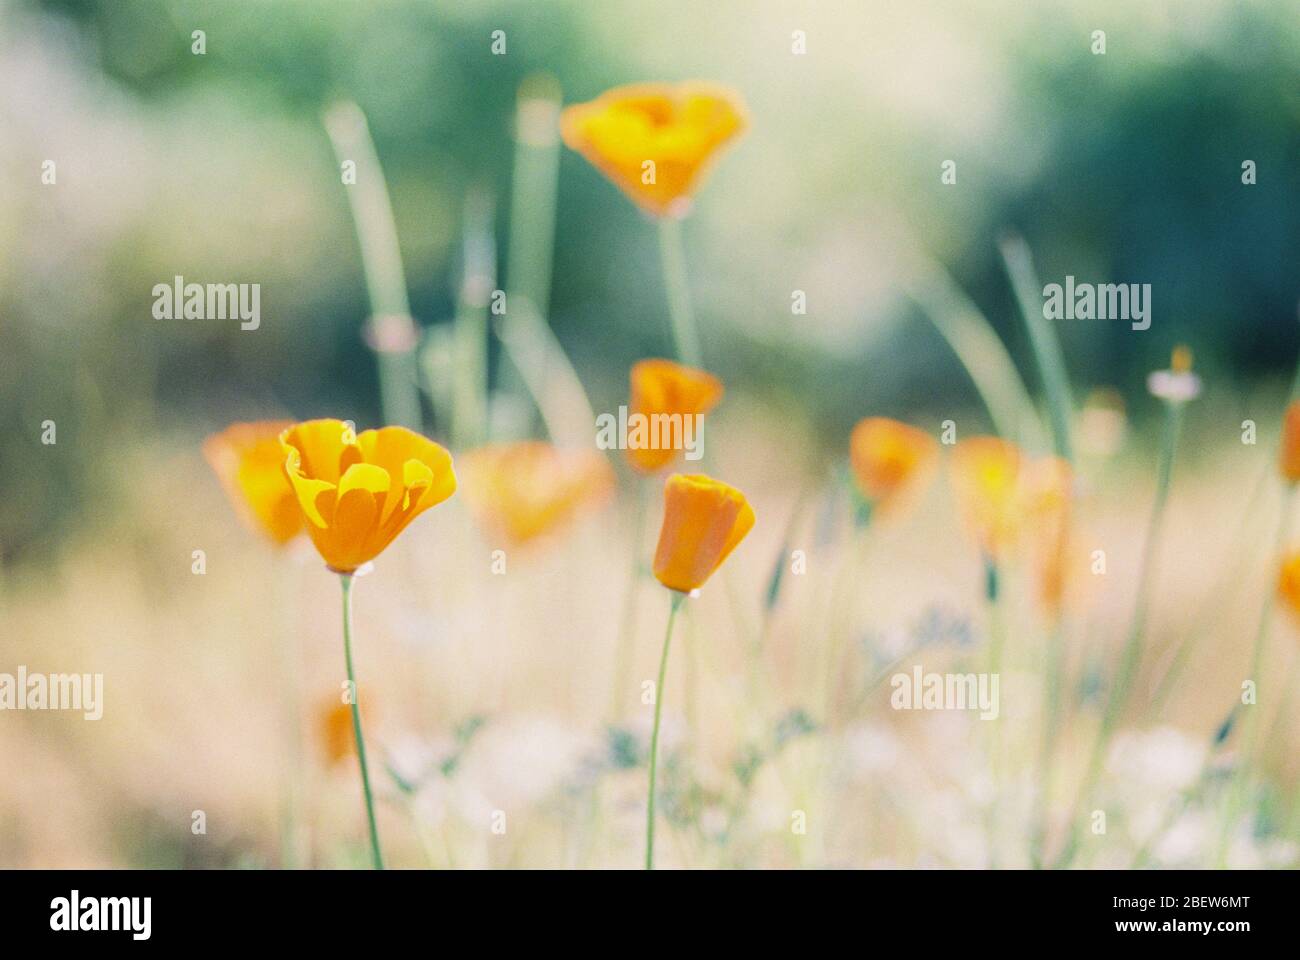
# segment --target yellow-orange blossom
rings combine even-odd
[[[461,459],[463,495],[477,519],[510,544],[521,545],[535,540],[562,525],[585,507],[594,507],[604,501],[614,486],[613,471],[605,457],[593,449],[563,450],[543,441],[522,441],[513,443],[491,444],[474,450]]]
[[[653,564],[654,576],[666,587],[686,594],[703,585],[754,526],[755,514],[743,493],[733,487],[707,476],[673,474],[665,484],[664,515]]]
[[[924,431],[891,418],[869,417],[859,421],[850,435],[850,463],[855,482],[863,496],[872,503],[888,508],[894,505],[907,489],[926,475],[936,460],[938,446],[934,438]]]
[[[285,459],[284,467],[307,521],[307,532],[327,565],[336,572],[349,573],[378,556],[417,515],[450,497],[457,487],[450,454],[442,446],[403,427],[390,427],[354,434],[350,426],[340,420],[324,419],[301,423],[284,431],[280,440]]]
[[[701,182],[710,163],[723,147],[745,129],[744,109],[736,92],[716,85],[691,82],[679,84],[636,84],[611,89],[592,102],[566,107],[561,116],[561,131],[564,142],[587,159],[641,208],[656,216],[682,216],[692,194]]]
[[[292,421],[259,421],[248,423],[236,423],[204,440],[203,452],[238,513],[248,526],[278,545],[285,545],[303,531],[304,521],[293,490],[283,470],[284,457],[279,441],[279,434],[292,425]]]
[[[633,364],[630,374],[630,395],[629,414],[651,418],[662,415],[686,417],[705,414],[714,408],[723,396],[724,388],[720,380],[708,372],[665,359],[646,359]],[[654,473],[672,463],[682,451],[666,447],[633,449],[629,446],[625,453],[632,467],[643,474]]]

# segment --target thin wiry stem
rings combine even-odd
[[[678,359],[685,364],[698,367],[701,363],[701,349],[689,292],[684,247],[680,220],[672,217],[662,217],[659,221],[660,245],[673,338]]]
[[[1178,402],[1168,402],[1164,437],[1158,469],[1156,494],[1149,517],[1142,555],[1133,616],[1115,679],[1109,694],[1099,730],[1091,751],[1082,784],[1071,815],[1069,835],[1056,865],[1065,866],[1073,857],[1079,840],[1078,814],[1091,797],[1100,776],[1103,761],[1117,721],[1127,700],[1141,656],[1149,608],[1151,585],[1153,581],[1178,440],[1181,433],[1183,404]]]
[[[347,674],[351,696],[351,715],[362,780],[374,868],[380,870],[385,869],[378,835],[373,797],[368,770],[366,753],[359,708],[359,693],[355,679],[351,645],[352,615],[351,591],[354,577],[350,574],[342,574],[340,580],[342,588],[344,645]]]
[[[647,808],[645,868],[651,871],[654,867],[655,809],[658,746],[666,671],[673,628],[678,610],[685,598],[684,594],[674,592],[672,596],[670,610],[655,690],[655,706],[649,758],[649,786]]]
[[[356,179],[346,187],[359,243],[372,314],[370,334],[379,362],[381,398],[385,422],[418,430],[422,423],[414,352],[416,338],[390,198],[364,113],[356,104],[346,100],[333,106],[325,115],[325,125],[340,163],[356,163]]]
[[[1047,400],[1056,455],[1072,461],[1071,427],[1072,403],[1067,374],[1060,342],[1055,330],[1044,316],[1037,294],[1040,289],[1028,246],[1020,236],[1009,234],[998,245],[1027,329]]]
[[[1272,582],[1267,584],[1253,646],[1249,678],[1255,683],[1255,701],[1245,716],[1240,755],[1228,790],[1215,853],[1215,864],[1219,869],[1225,866],[1233,826],[1240,813],[1249,780],[1249,766],[1257,751],[1260,725],[1259,714],[1264,705],[1260,693],[1264,653],[1270,631],[1276,591]],[[1289,537],[1295,485],[1288,483],[1283,498],[1272,560],[1275,564],[1286,548]]]

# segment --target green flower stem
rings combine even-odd
[[[1228,788],[1214,859],[1216,868],[1222,869],[1226,863],[1232,828],[1242,809],[1249,780],[1248,768],[1257,751],[1260,726],[1259,714],[1264,705],[1260,694],[1264,653],[1270,632],[1276,591],[1272,583],[1268,581],[1257,627],[1248,677],[1255,683],[1255,702],[1246,713],[1244,720],[1241,751]],[[1296,485],[1288,483],[1285,489],[1278,525],[1274,551],[1270,557],[1270,572],[1286,548],[1290,533],[1290,521]]]
[[[273,577],[279,593],[277,605],[280,612],[280,635],[277,649],[281,684],[284,690],[284,759],[282,775],[284,783],[281,813],[281,863],[284,869],[296,869],[300,866],[298,825],[301,819],[303,760],[301,720],[302,701],[299,662],[298,620],[296,572],[287,557],[277,557],[278,562]]]
[[[989,648],[988,655],[988,673],[990,677],[999,676],[1006,643],[1006,626],[1004,621],[1001,582],[1001,572],[994,557],[985,555],[985,590],[988,609]],[[1001,760],[1002,750],[1001,725],[999,719],[992,719],[989,740],[990,762],[993,796],[988,818],[988,827],[990,858],[989,867],[995,870],[998,866],[998,844],[1001,833],[1000,815],[1003,773]]]
[[[1052,774],[1052,754],[1059,727],[1062,675],[1063,643],[1063,626],[1059,618],[1054,620],[1045,650],[1043,727],[1039,761],[1039,786],[1038,809],[1031,839],[1031,862],[1036,869],[1043,865],[1048,828]]]
[[[830,600],[828,606],[828,635],[824,648],[824,661],[820,669],[823,694],[823,718],[828,725],[832,725],[837,699],[846,671],[843,661],[850,646],[853,629],[854,600],[858,592],[852,588],[865,566],[868,554],[870,523],[859,527],[855,525],[851,530],[844,554],[830,589]],[[838,717],[835,723],[847,718]]]
[[[684,364],[697,367],[701,365],[701,349],[689,292],[681,220],[666,216],[659,219],[659,238],[673,337],[678,360]]]
[[[1127,700],[1141,656],[1155,566],[1155,559],[1160,543],[1173,466],[1182,425],[1183,403],[1167,401],[1165,430],[1158,469],[1156,494],[1147,526],[1132,620],[1115,679],[1110,692],[1071,818],[1069,836],[1056,866],[1066,866],[1074,855],[1079,841],[1078,816],[1082,808],[1090,799],[1100,776],[1103,761],[1117,721]]]
[[[351,710],[353,727],[361,773],[373,859],[374,869],[385,869],[378,835],[372,791],[368,771],[367,760],[359,709],[359,694],[355,679],[351,647],[352,617],[351,593],[354,575],[345,573],[340,576],[343,606],[343,628],[345,659],[351,697]]]
[[[685,594],[673,592],[664,643],[655,691],[655,708],[650,748],[649,769],[649,785],[647,809],[645,869],[652,870],[654,866],[655,807],[658,743],[667,666],[671,639],[676,616],[685,598]]]

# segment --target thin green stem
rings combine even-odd
[[[1105,755],[1119,717],[1127,700],[1141,656],[1154,574],[1172,476],[1172,470],[1182,425],[1183,403],[1167,402],[1166,424],[1158,470],[1156,492],[1148,522],[1141,561],[1135,603],[1130,627],[1115,679],[1109,694],[1099,730],[1090,754],[1083,781],[1072,812],[1068,838],[1057,865],[1064,866],[1073,858],[1079,839],[1077,819],[1081,808],[1089,801],[1100,775]]]
[[[1264,653],[1270,632],[1276,592],[1271,582],[1267,584],[1254,641],[1249,677],[1255,683],[1255,700],[1244,719],[1241,752],[1228,789],[1215,855],[1215,866],[1220,869],[1225,866],[1233,825],[1240,814],[1249,780],[1249,766],[1257,751],[1260,725],[1259,714],[1264,702],[1260,694]],[[1277,530],[1275,546],[1270,562],[1275,564],[1286,548],[1290,533],[1290,521],[1296,485],[1288,483],[1285,488]]]
[[[868,558],[870,525],[852,527],[847,548],[832,588],[830,608],[830,629],[825,647],[827,659],[822,671],[824,721],[833,726],[839,692],[849,668],[844,662],[854,629],[855,600],[861,593],[852,589]]]
[[[488,308],[496,278],[496,252],[492,228],[493,202],[486,192],[473,189],[465,200],[462,248],[462,276],[454,323],[454,344],[452,424],[452,438],[457,447],[466,449],[482,443],[487,432]]]
[[[649,785],[647,809],[645,869],[652,870],[654,866],[655,805],[656,791],[658,743],[667,666],[671,639],[676,616],[685,598],[685,594],[673,592],[655,691],[655,708],[650,748],[649,769]]]
[[[999,243],[1000,251],[1028,332],[1032,349],[1047,399],[1055,453],[1066,460],[1072,460],[1072,447],[1070,435],[1072,403],[1062,348],[1054,328],[1044,316],[1038,294],[1040,289],[1027,243],[1017,235],[1008,235]]]
[[[386,183],[364,113],[355,103],[343,100],[325,113],[325,125],[340,164],[353,164],[354,179],[343,179],[356,228],[372,315],[370,327],[371,344],[379,359],[381,401],[386,422],[418,430],[422,426],[415,352],[417,336],[410,309],[395,222]]]
[[[560,156],[558,126],[562,92],[555,78],[546,74],[532,74],[519,85],[515,118],[515,146],[509,218],[506,276],[509,304],[528,302],[543,325],[549,313],[558,173]],[[527,393],[544,415],[544,397],[534,395],[535,385],[517,365],[519,359],[506,350],[498,358],[497,393],[522,399]],[[552,348],[559,346],[549,337],[541,338]],[[543,390],[547,375],[541,376]],[[543,369],[549,368],[549,362],[542,362]]]
[[[359,693],[355,678],[351,648],[352,616],[351,592],[354,577],[350,574],[342,574],[340,580],[342,589],[344,646],[347,674],[351,696],[351,711],[353,727],[361,773],[363,791],[366,808],[374,868],[380,870],[385,869],[378,835],[375,812],[359,709]]]
[[[1052,764],[1052,755],[1058,729],[1064,636],[1060,618],[1054,620],[1047,642],[1045,654],[1043,727],[1039,761],[1039,788],[1038,807],[1031,844],[1031,861],[1036,869],[1043,865],[1049,823]]]
[[[999,677],[1006,643],[1006,630],[1004,621],[1000,571],[994,558],[985,556],[985,582],[988,611],[989,648],[988,673],[990,678]],[[993,718],[990,731],[989,750],[993,796],[988,819],[990,868],[996,869],[998,865],[1002,779],[1002,742],[1000,721]]]
[[[962,364],[988,412],[995,431],[1001,436],[1016,441],[1031,449],[1043,447],[1043,427],[1028,391],[1004,344],[987,319],[943,267],[918,252],[913,255],[913,267],[903,278],[907,295],[916,303]]]
[[[689,291],[681,221],[672,217],[660,217],[659,222],[659,238],[673,337],[677,356],[680,362],[692,366],[700,366],[702,354]]]

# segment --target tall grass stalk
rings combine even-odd
[[[383,415],[386,423],[420,430],[421,418],[416,364],[414,352],[418,339],[410,310],[398,239],[388,191],[364,114],[354,102],[342,101],[330,107],[323,118],[339,164],[351,162],[356,164],[356,183],[344,183],[357,233],[372,313],[367,338],[378,358]]]
[[[650,747],[649,768],[649,784],[647,802],[645,869],[650,870],[654,869],[655,812],[658,746],[662,708],[665,691],[666,672],[673,629],[677,614],[685,598],[684,594],[674,592],[671,597],[669,614],[655,691],[655,707]]]
[[[1255,700],[1244,717],[1240,755],[1227,790],[1214,858],[1215,868],[1225,867],[1233,827],[1241,812],[1250,782],[1250,767],[1259,748],[1260,712],[1265,708],[1261,694],[1264,658],[1271,627],[1276,591],[1274,584],[1268,580],[1255,635],[1248,678],[1255,684]],[[1269,573],[1273,573],[1279,560],[1286,548],[1289,539],[1296,485],[1288,483],[1284,492]]]
[[[494,329],[503,346],[504,364],[499,376],[500,388],[510,392],[516,379],[532,397],[552,441],[562,445],[590,445],[595,415],[580,380],[548,323],[559,157],[558,123],[561,91],[553,78],[541,75],[528,78],[520,87],[516,116],[516,138],[507,260],[507,308],[505,314],[494,317]]]
[[[464,203],[463,228],[462,276],[455,319],[453,381],[452,440],[462,450],[484,442],[487,425],[487,361],[489,300],[495,286],[496,251],[492,228],[492,201],[484,191],[470,191]]]
[[[659,217],[659,242],[673,339],[678,360],[684,364],[696,367],[702,366],[702,352],[690,295],[681,219],[669,216]]]
[[[1000,240],[999,249],[1025,325],[1046,396],[1055,452],[1060,457],[1072,461],[1071,425],[1073,407],[1063,353],[1056,331],[1043,315],[1039,294],[1041,288],[1034,270],[1029,247],[1019,235],[1007,234]]]
[[[351,698],[351,716],[361,775],[374,868],[378,870],[385,869],[378,835],[375,811],[359,708],[359,689],[356,683],[352,654],[352,589],[354,578],[353,574],[341,574],[343,630],[345,660]]]
[[[916,303],[950,347],[967,372],[988,413],[994,429],[1002,437],[1016,441],[1031,449],[1043,449],[1043,428],[1023,380],[1002,341],[984,316],[940,265],[921,255],[916,255],[910,275],[904,280],[906,293]]]
[[[496,333],[515,367],[522,377],[540,412],[548,434],[555,443],[564,446],[589,446],[592,442],[595,414],[574,369],[548,326],[528,300],[517,298],[510,303],[507,314],[496,318]]]
[[[1166,418],[1158,468],[1156,492],[1146,530],[1133,613],[1116,674],[1109,692],[1098,732],[1089,756],[1081,786],[1072,811],[1067,839],[1057,865],[1066,866],[1075,854],[1079,838],[1078,817],[1083,807],[1090,800],[1100,775],[1104,759],[1118,720],[1127,701],[1141,657],[1149,609],[1151,587],[1154,579],[1176,452],[1183,422],[1183,402],[1166,401]]]

